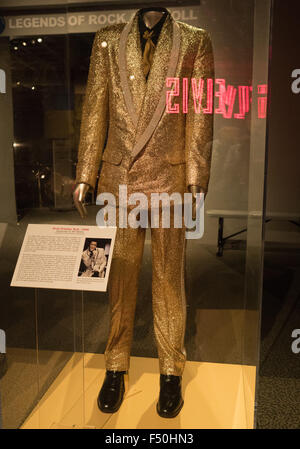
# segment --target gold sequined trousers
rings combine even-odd
[[[185,227],[174,228],[173,209],[171,208],[170,228],[162,227],[161,220],[158,227],[151,227],[152,277],[152,305],[154,330],[158,353],[160,374],[182,375],[186,359],[186,351],[184,345],[184,341],[186,321],[186,304],[184,274],[186,246]],[[138,288],[139,273],[142,262],[146,229],[141,227],[135,228],[130,227],[124,228],[118,227],[119,211],[117,207],[117,232],[108,286],[110,310],[110,330],[105,352],[106,370],[128,371],[130,364],[130,353],[133,335],[134,321]],[[147,209],[149,224],[151,219],[151,208]]]

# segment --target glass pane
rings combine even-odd
[[[5,229],[2,252],[12,254],[11,272],[17,258],[28,223],[70,223],[72,210],[73,165],[72,158],[72,139],[73,135],[72,112],[72,94],[70,90],[70,79],[68,34],[66,28],[54,34],[45,34],[43,28],[33,29],[16,27],[10,32],[9,39],[2,36],[10,58],[9,92],[12,96],[14,113],[11,117],[13,129],[14,175],[18,222]],[[6,361],[11,361],[13,370],[8,370],[3,379],[3,426],[35,428],[73,427],[72,411],[83,397],[82,318],[82,295],[68,290],[9,288],[11,274],[5,267],[3,275],[4,289],[8,290],[10,301],[6,301],[3,316],[11,321],[3,323],[3,329],[7,329],[9,348]],[[82,428],[83,418],[82,402],[77,411],[77,421]],[[33,17],[43,17],[43,11]],[[14,390],[11,382],[15,382],[17,386]]]
[[[257,397],[257,370],[259,365],[260,335],[260,318],[262,302],[264,244],[263,238],[265,227],[265,160],[267,119],[266,115],[267,107],[266,103],[268,88],[269,62],[269,48],[271,13],[271,1],[260,4],[256,3],[254,21],[253,66],[253,83],[258,89],[255,98],[258,107],[258,115],[252,109],[249,173],[248,215],[247,226],[247,253],[245,288],[245,307],[243,343],[244,381],[244,391],[246,407],[247,426],[256,426],[256,416],[252,410],[256,411]],[[264,113],[262,117],[259,112],[263,107]]]
[[[156,412],[159,390],[159,374],[165,371],[182,376],[184,407],[176,418],[167,422],[167,426],[190,428],[250,428],[254,426],[256,368],[258,361],[258,337],[261,291],[263,206],[269,22],[270,4],[259,5],[255,0],[205,0],[178,6],[161,1],[171,15],[160,30],[148,79],[144,79],[140,31],[138,27],[136,2],[118,2],[118,6],[112,4],[63,8],[57,13],[41,10],[34,16],[41,27],[30,28],[21,20],[9,39],[4,35],[0,40],[9,50],[13,99],[14,163],[17,212],[19,219],[19,247],[28,223],[96,224],[97,206],[94,201],[101,189],[109,191],[122,183],[130,171],[126,165],[131,158],[138,125],[140,132],[146,129],[133,173],[142,190],[148,185],[160,186],[160,192],[177,182],[207,191],[204,204],[204,235],[199,239],[186,239],[185,249],[175,238],[173,232],[157,233],[152,228],[127,235],[129,243],[123,256],[120,270],[116,267],[107,293],[18,289],[23,300],[28,295],[32,312],[30,320],[31,337],[21,338],[32,347],[38,385],[30,411],[41,401],[37,410],[38,426],[54,428],[84,427],[91,428],[150,427],[163,429],[165,422]],[[113,366],[106,351],[109,340],[117,360],[130,355],[130,370],[125,399],[118,413],[110,415],[99,412],[97,398],[106,370]],[[88,219],[81,220],[72,202],[80,141],[92,141],[94,129],[101,131],[96,145],[103,158],[90,159],[82,178],[95,189],[86,196]],[[99,76],[87,87],[95,33],[107,26],[107,38],[97,50],[108,55],[107,98],[100,95],[103,78]],[[172,78],[180,90],[173,100],[179,109],[172,114],[165,109],[165,96],[161,93],[167,78]],[[128,29],[128,46],[118,47],[125,24],[133,19],[135,28]],[[116,300],[119,329],[111,325],[111,297]],[[177,62],[174,70],[168,62],[170,51]],[[210,42],[214,61],[214,74],[210,69]],[[140,123],[132,111],[140,107]],[[84,124],[84,104],[89,94],[86,113]],[[122,330],[133,339],[122,339]],[[105,67],[97,60],[96,71]],[[129,303],[131,310],[121,315]],[[11,311],[7,315],[15,325]],[[113,328],[116,332],[115,340],[111,338]],[[122,342],[113,349],[113,341]],[[174,342],[179,335],[179,348]],[[140,6],[152,6],[150,1]],[[91,131],[84,137],[84,129]]]
[[[205,202],[204,236],[200,239],[187,241],[185,274],[187,307],[185,342],[187,357],[186,370],[184,378],[185,406],[181,413],[182,425],[201,427],[254,427],[254,417],[256,369],[258,358],[258,333],[261,292],[261,245],[264,183],[263,168],[265,148],[265,133],[268,57],[268,24],[264,19],[270,15],[270,5],[264,5],[264,12],[251,0],[245,2],[226,1],[203,1],[197,5],[193,4],[169,8],[174,19],[207,30],[211,37],[215,63],[214,90],[214,125],[212,155],[208,193]],[[150,384],[158,398],[158,351],[153,324],[152,287],[152,268],[153,264],[151,231],[147,229],[139,275],[139,286],[135,315],[135,324],[131,348],[131,370],[129,376],[129,392],[123,408],[105,424],[103,414],[99,414],[95,403],[104,375],[104,354],[109,330],[109,295],[84,294],[85,348],[91,369],[86,370],[95,381],[85,387],[90,391],[86,398],[86,420],[91,426],[100,427],[144,426],[145,422],[137,420],[146,404],[133,399],[139,388],[146,394]],[[100,10],[94,8],[84,15],[81,34],[70,34],[71,60],[82,61],[83,72],[78,79],[77,91],[84,95],[93,41],[95,31],[111,25],[114,30],[120,29],[123,21],[128,22],[136,12],[137,8],[127,9],[128,2],[123,9],[115,10],[108,6]],[[113,81],[109,82],[110,113],[114,115],[113,100],[119,91],[112,72]],[[201,414],[191,421],[191,410],[194,396],[204,405]],[[108,133],[107,141],[103,144],[106,160],[113,149],[109,143],[114,137]],[[129,422],[126,417],[134,406],[137,421]],[[153,410],[153,426],[164,426]],[[102,164],[98,187],[105,181]],[[95,218],[97,208],[89,207],[89,216]],[[113,130],[114,118],[111,114],[108,122]],[[178,419],[167,424],[178,427]],[[81,56],[81,47],[90,49]],[[155,406],[152,396],[148,408]],[[250,297],[249,285],[255,287]],[[251,254],[251,248],[255,248],[255,259]],[[182,73],[179,88],[183,89]],[[252,193],[253,186],[254,179],[257,189]],[[116,63],[111,55],[110,65]],[[147,379],[145,388],[141,379]],[[172,253],[167,263],[172,263]],[[253,218],[253,210],[259,214]],[[221,406],[226,403],[226,412]],[[182,100],[182,89],[178,103]],[[164,130],[159,128],[162,137]]]
[[[38,383],[36,341],[35,299],[34,289],[11,288],[10,284],[19,250],[20,250],[25,231],[25,227],[16,223],[16,215],[14,193],[13,153],[13,134],[14,130],[13,115],[13,93],[14,87],[12,79],[13,69],[13,51],[11,42],[7,36],[0,36],[0,67],[1,71],[0,108],[0,142],[1,150],[0,154],[1,180],[0,195],[1,201],[0,224],[0,258],[1,262],[0,279],[1,298],[0,303],[0,380],[1,400],[1,424],[4,429],[11,429],[20,427],[37,403],[38,399]]]

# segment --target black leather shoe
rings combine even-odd
[[[120,407],[123,400],[124,392],[125,392],[124,375],[128,371],[114,371],[106,370],[105,378],[101,389],[98,396],[97,403],[100,410],[105,413],[113,413],[117,411]]]
[[[157,405],[157,412],[161,417],[168,418],[172,418],[178,415],[184,403],[181,393],[181,384],[182,376],[166,375],[160,374],[160,392],[159,399]]]

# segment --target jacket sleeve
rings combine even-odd
[[[76,183],[84,183],[89,184],[91,189],[95,189],[96,181],[106,136],[108,125],[108,85],[107,62],[107,43],[104,38],[103,30],[98,30],[95,35],[92,48],[88,77],[83,104],[78,153],[78,160],[76,170]]]
[[[94,269],[100,272],[102,272],[106,266],[107,262],[106,257],[104,252],[105,251],[101,249],[98,251],[98,255]]]
[[[208,32],[202,31],[202,35],[195,59],[192,75],[198,85],[200,77],[203,81],[203,91],[200,112],[195,110],[193,94],[191,88],[189,97],[188,112],[186,118],[186,137],[185,142],[186,164],[186,178],[187,188],[191,185],[198,185],[207,193],[210,175],[211,157],[213,138],[213,100],[210,113],[204,113],[203,111],[207,106],[208,89],[207,86],[207,78],[212,78],[214,81],[214,61],[212,45],[210,36]]]
[[[84,264],[87,268],[91,266],[91,259],[88,255],[86,251],[85,250],[82,254],[82,260]]]

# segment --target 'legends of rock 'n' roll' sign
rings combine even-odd
[[[3,18],[4,25],[0,36],[20,36],[39,35],[94,32],[103,27],[119,23],[128,22],[135,11],[130,9],[126,10],[109,10],[78,12],[70,12],[54,14],[36,14],[15,16],[6,16]],[[195,25],[197,24],[199,13],[198,15],[199,6],[187,7],[169,8],[172,12],[174,19],[183,21]]]

